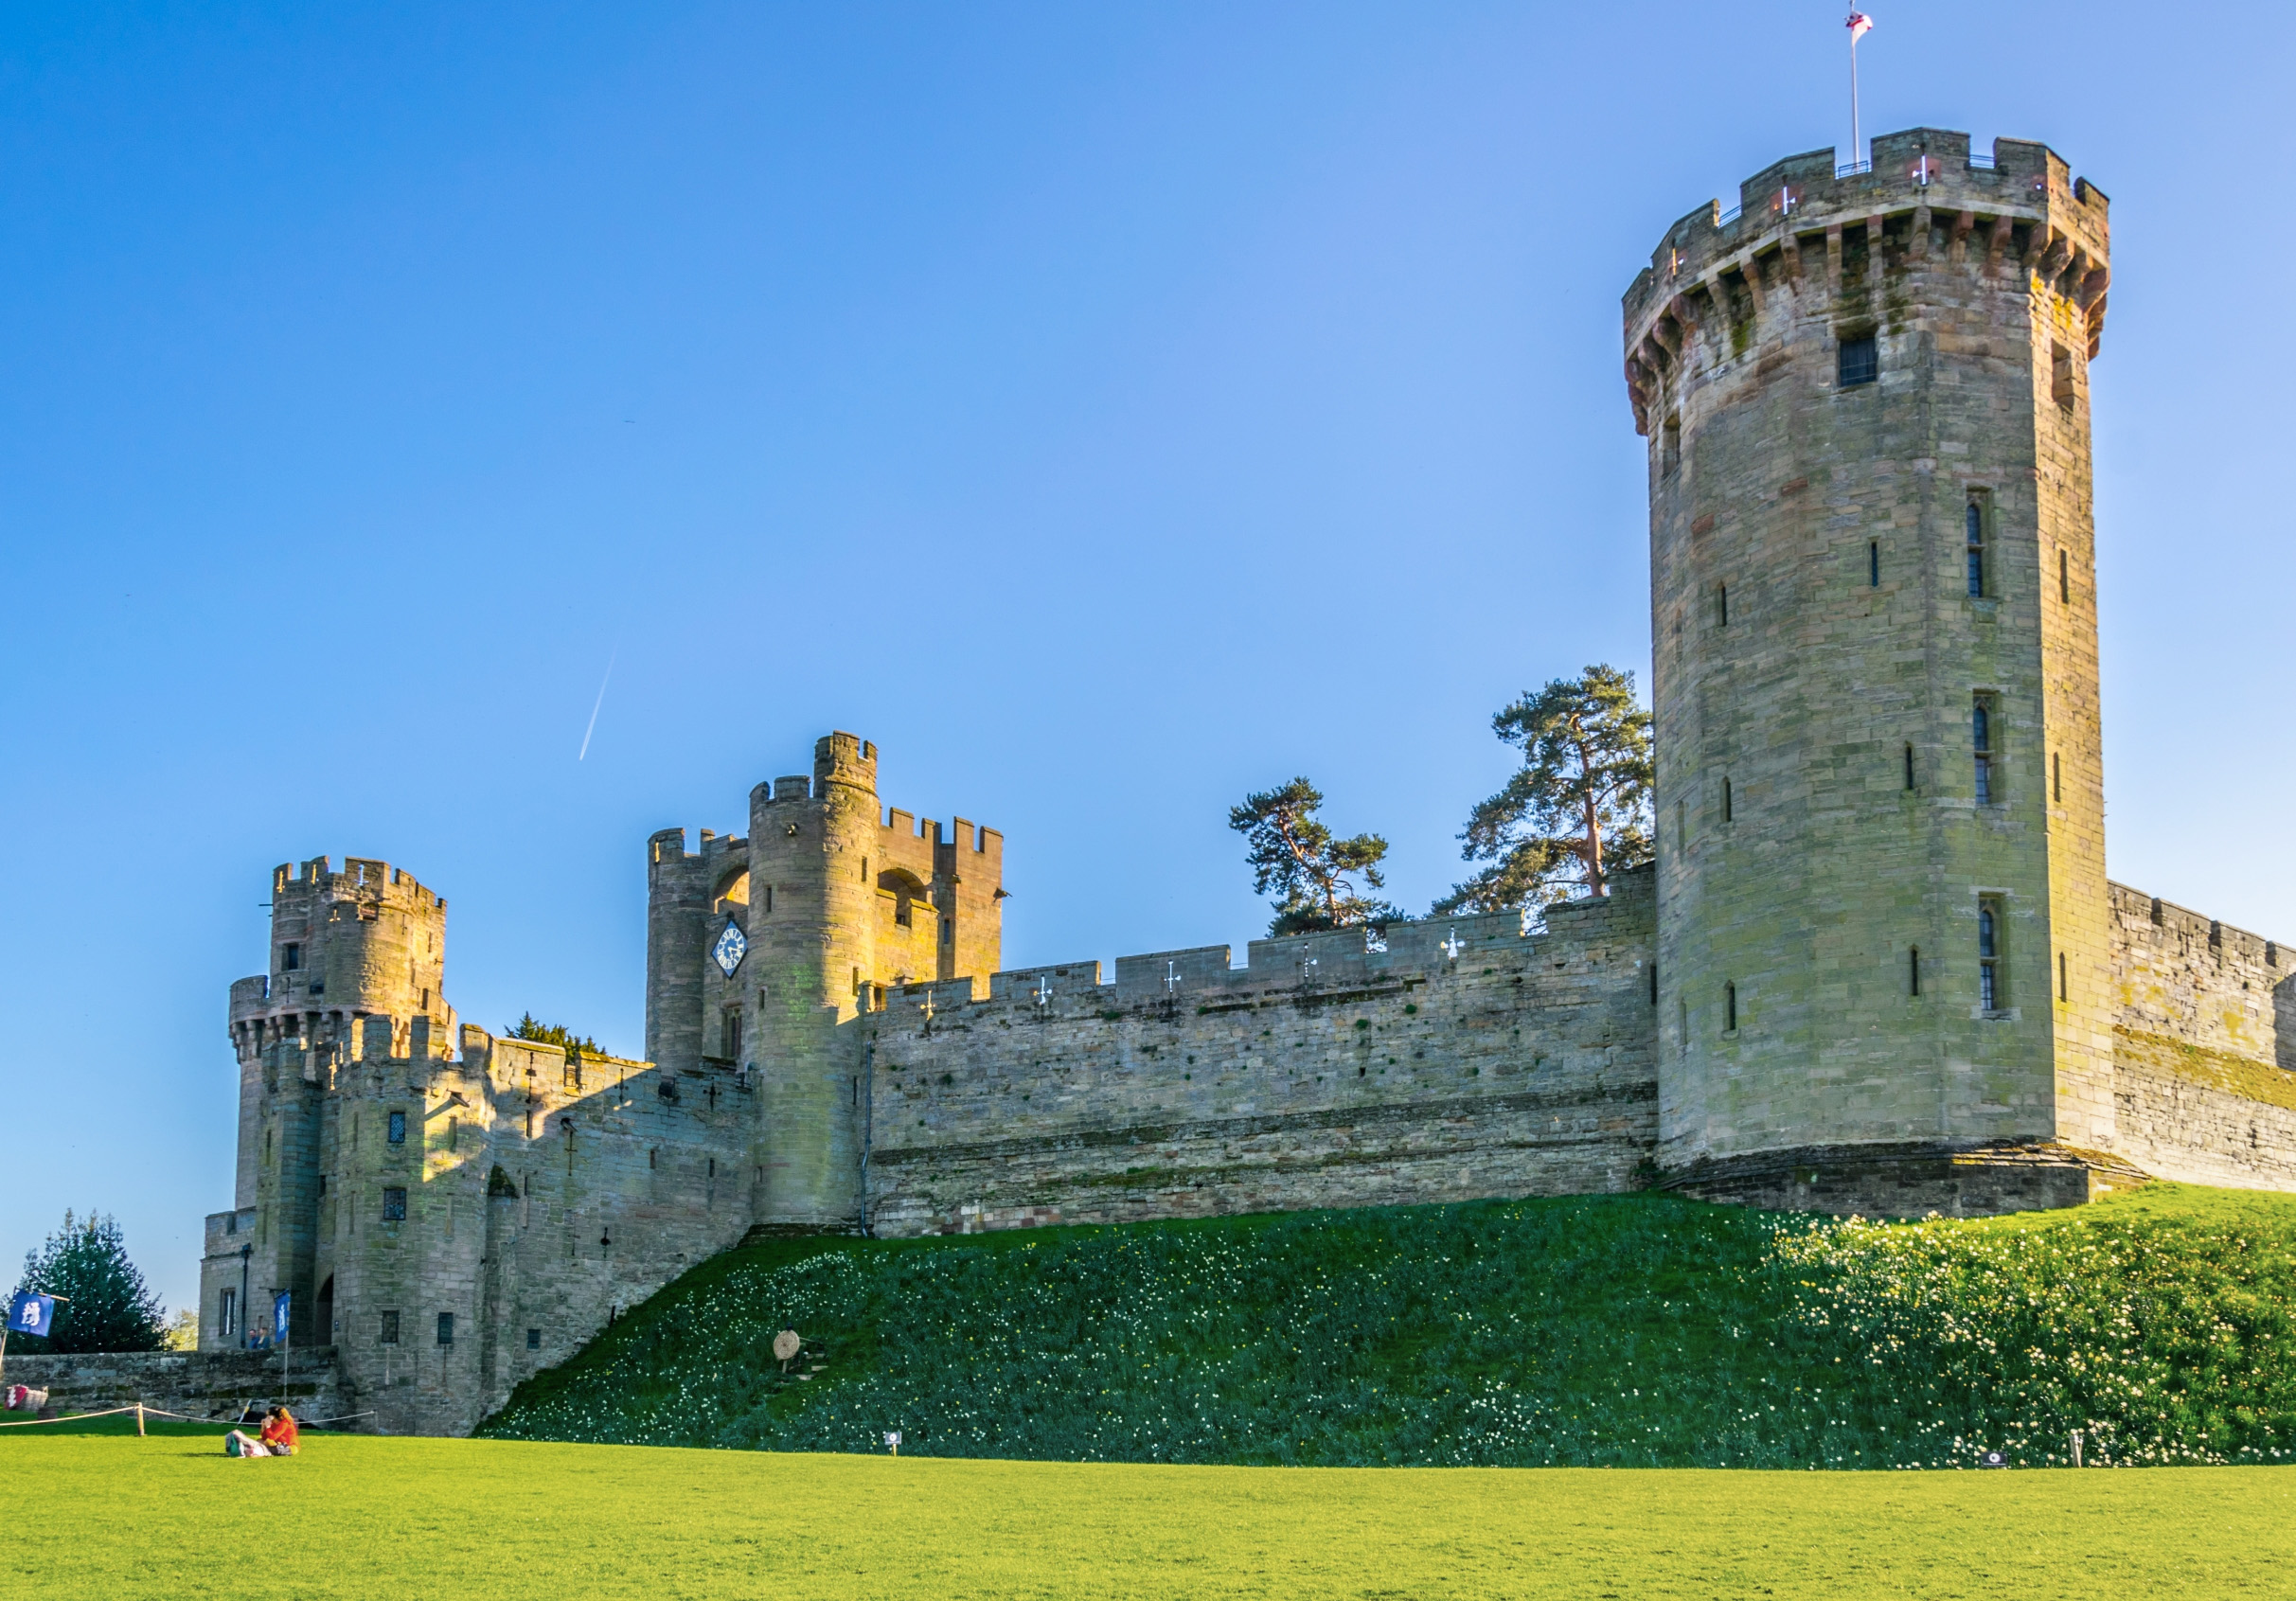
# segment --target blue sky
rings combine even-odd
[[[1780,155],[1848,140],[1841,9],[1351,5],[14,7],[0,30],[0,1055],[11,1157],[0,1176],[0,1251],[10,1264],[71,1206],[109,1209],[171,1304],[193,1290],[200,1215],[229,1204],[234,1108],[224,988],[264,963],[267,871],[291,857],[383,856],[449,896],[448,996],[495,1028],[529,1007],[634,1053],[642,1042],[643,838],[669,825],[741,829],[750,784],[803,766],[832,726],[877,740],[887,804],[1006,831],[1008,965],[1250,938],[1265,924],[1223,813],[1246,789],[1310,774],[1336,825],[1393,840],[1391,893],[1422,906],[1460,875],[1454,833],[1508,766],[1486,718],[1517,691],[1598,660],[1646,667],[1644,465],[1620,380],[1618,297],[1668,222]],[[2288,596],[2296,590],[2273,352],[2290,231],[2289,14],[2270,8],[1931,4],[1881,10],[1862,49],[1867,132],[1924,124],[2046,140],[2113,198],[2115,286],[2094,383],[2111,871],[2128,882],[2273,937],[2296,938]],[[576,756],[610,656],[616,663],[586,759]]]

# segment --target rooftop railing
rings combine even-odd
[[[1845,164],[1841,164],[1836,167],[1836,175],[1838,179],[1869,173],[1872,169],[1871,159],[1855,161]]]

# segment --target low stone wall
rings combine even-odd
[[[2149,1177],[2145,1170],[2115,1154],[2083,1150],[2044,1141],[1958,1147],[1934,1141],[1785,1148],[1703,1163],[1666,1176],[1662,1187],[1700,1199],[1779,1210],[1872,1218],[1979,1217],[2080,1205],[2109,1190],[2140,1186]]]
[[[237,1419],[248,1405],[285,1402],[297,1416],[324,1420],[346,1413],[333,1346],[290,1353],[287,1382],[282,1383],[280,1359],[276,1352],[173,1352],[44,1355],[7,1354],[4,1381],[49,1391],[47,1412],[63,1415],[137,1402],[196,1418]]]

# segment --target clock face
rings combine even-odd
[[[723,973],[729,978],[739,966],[746,952],[748,942],[744,934],[737,924],[729,921],[712,948],[712,955]]]

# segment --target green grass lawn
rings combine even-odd
[[[2296,1468],[2221,1468],[1935,1473],[1805,1473],[1684,1470],[1264,1468],[877,1458],[510,1442],[317,1436],[292,1461],[233,1461],[209,1437],[65,1437],[26,1430],[0,1450],[0,1500],[9,1531],[0,1592],[56,1601],[176,1597],[415,1598],[770,1597],[797,1601],[1037,1597],[1573,1597],[2045,1598],[2287,1596],[2296,1586]]]
[[[1985,1219],[1863,1224],[1641,1195],[1295,1214],[906,1241],[777,1240],[722,1254],[684,1276],[561,1366],[527,1381],[485,1432],[501,1438],[868,1453],[895,1428],[917,1455],[1215,1465],[1808,1468],[1969,1466],[1990,1449],[2035,1468],[2066,1459],[2076,1429],[2090,1462],[2163,1466],[2296,1463],[2296,1197],[2157,1184],[2077,1209]],[[783,1326],[806,1337],[807,1356],[785,1374],[767,1352]]]

